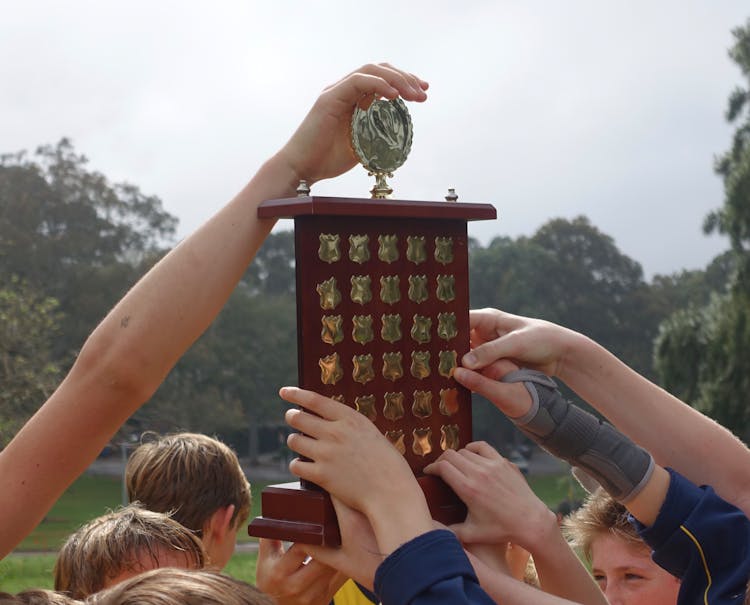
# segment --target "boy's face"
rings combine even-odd
[[[680,585],[679,580],[664,570],[651,560],[647,547],[631,544],[618,537],[603,534],[593,540],[591,549],[592,559],[592,574],[611,605],[675,605]]]
[[[197,569],[198,567],[195,561],[190,558],[189,554],[181,551],[177,551],[159,547],[156,551],[156,556],[158,559],[158,564],[147,552],[140,552],[137,557],[134,563],[123,568],[117,576],[105,579],[103,588],[106,589],[143,572],[162,567],[174,567],[184,569]]]

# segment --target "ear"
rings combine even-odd
[[[207,522],[203,531],[204,541],[207,537],[211,542],[218,543],[223,542],[227,536],[232,535],[235,529],[233,525],[232,520],[235,510],[235,504],[230,505],[217,509],[211,516]]]

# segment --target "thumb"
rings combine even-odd
[[[461,543],[466,544],[471,544],[477,542],[481,542],[483,536],[471,525],[466,522],[462,522],[462,523],[450,525],[448,529],[453,532]]]
[[[468,389],[486,398],[510,419],[524,416],[530,410],[532,402],[529,393],[521,383],[506,383],[491,379],[478,372],[457,366],[454,372],[454,379]]]

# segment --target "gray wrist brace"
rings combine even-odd
[[[559,391],[555,382],[543,373],[527,369],[520,369],[505,376],[501,381],[510,383],[522,382],[532,397],[532,406],[524,416],[511,419],[523,433],[553,455],[581,468],[594,477],[611,496],[622,503],[626,503],[641,491],[653,473],[654,463],[652,456],[608,423],[602,421],[591,414],[567,402]]]

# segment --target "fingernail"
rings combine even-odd
[[[477,364],[478,360],[476,356],[472,351],[463,356],[462,360],[462,364],[466,367],[472,367]]]

